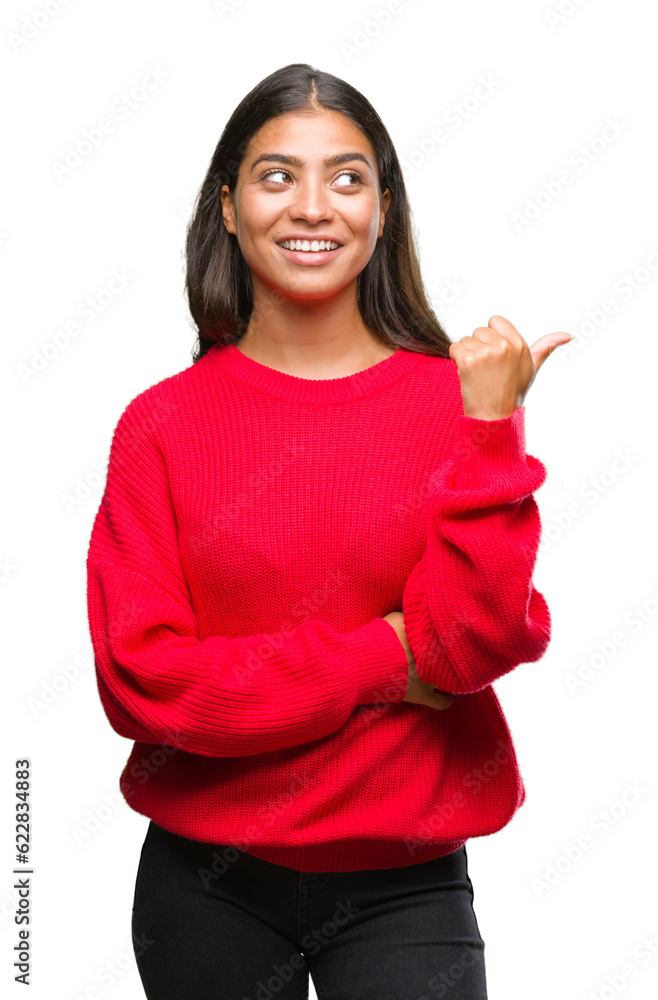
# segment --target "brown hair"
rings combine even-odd
[[[343,80],[302,63],[287,65],[264,78],[239,103],[225,126],[196,199],[186,234],[186,293],[198,336],[192,362],[198,361],[216,342],[225,345],[238,341],[249,324],[253,307],[252,277],[235,237],[224,228],[220,192],[224,183],[234,193],[240,164],[252,137],[272,118],[289,112],[332,110],[347,116],[369,140],[375,153],[382,194],[388,186],[391,196],[383,232],[368,263],[357,277],[357,304],[364,322],[376,337],[385,344],[446,358],[452,342],[436,317],[427,298],[420,269],[402,171],[391,138],[372,105],[360,92]]]

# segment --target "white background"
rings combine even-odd
[[[405,0],[382,27],[372,16],[387,3],[241,0],[217,10],[206,0],[166,3],[149,0],[47,0],[4,3],[1,16],[3,122],[1,235],[4,435],[1,606],[4,617],[0,908],[1,976],[13,996],[26,995],[14,982],[14,759],[33,760],[32,998],[54,1000],[83,997],[137,1000],[144,996],[131,949],[130,914],[137,862],[148,821],[120,799],[117,781],[132,744],[112,731],[97,694],[85,606],[85,558],[91,527],[100,499],[112,430],[125,406],[139,391],[190,365],[194,334],[183,293],[183,244],[188,214],[224,124],[237,103],[262,77],[291,62],[306,62],[346,79],[370,98],[390,132],[405,170],[427,290],[452,341],[470,334],[496,313],[510,319],[529,343],[554,330],[578,334],[545,362],[525,401],[527,450],[546,464],[548,479],[536,495],[544,529],[533,581],[552,609],[553,640],[540,662],[522,665],[494,685],[511,728],[528,795],[506,829],[467,844],[478,921],[485,943],[490,1000],[605,1000],[655,997],[658,980],[658,915],[655,908],[657,551],[655,521],[655,405],[658,248],[655,47],[650,4],[634,0],[455,2]],[[75,168],[59,179],[54,166],[154,67],[164,77]],[[131,278],[89,323],[77,311],[86,298],[102,294],[115,268]],[[37,369],[42,350],[73,320],[79,332]],[[591,676],[574,693],[567,683],[589,660]],[[586,834],[590,845],[576,861],[564,854]],[[79,833],[99,809],[104,818],[82,841]],[[455,280],[463,289],[447,306],[441,297]],[[490,95],[474,97],[482,77],[494,82]],[[427,140],[438,127],[447,134],[440,145]],[[628,784],[637,788],[635,798],[620,799]]]

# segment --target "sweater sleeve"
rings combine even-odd
[[[392,627],[380,616],[350,632],[342,632],[316,618],[288,631],[228,638],[218,634],[202,640],[178,553],[176,522],[164,460],[151,419],[136,396],[123,413],[113,434],[104,493],[93,525],[87,558],[87,608],[100,700],[112,726],[121,736],[148,743],[166,743],[196,754],[229,757],[261,753],[314,741],[339,729],[358,705],[380,702],[397,703],[404,698],[409,670],[405,652]]]
[[[549,644],[551,622],[547,603],[531,582],[541,531],[539,512],[532,493],[545,481],[546,469],[538,459],[525,453],[524,407],[519,407],[507,418],[489,421],[460,414],[457,418],[454,454],[430,477],[427,496],[427,541],[425,551],[407,579],[403,596],[404,623],[409,645],[415,658],[418,676],[443,691],[458,694],[477,692],[519,664],[539,660]]]

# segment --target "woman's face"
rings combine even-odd
[[[227,230],[234,234],[252,274],[255,292],[260,281],[298,299],[324,298],[339,291],[355,279],[368,262],[383,231],[385,213],[391,199],[388,188],[381,196],[373,149],[366,136],[345,116],[332,110],[313,113],[290,112],[270,120],[251,140],[240,165],[236,189],[231,197],[227,184],[222,187],[222,208]],[[283,249],[279,242],[292,238],[313,240],[328,239],[342,244],[338,249],[319,252]]]

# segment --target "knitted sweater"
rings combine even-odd
[[[505,826],[526,798],[512,739],[492,682],[518,665],[540,659],[550,639],[550,611],[531,579],[542,527],[533,493],[547,476],[542,462],[525,452],[524,406],[504,419],[490,421],[464,416],[456,363],[401,348],[372,367],[341,379],[309,380],[277,371],[249,358],[235,344],[214,346],[198,362],[146,389],[128,403],[113,432],[104,493],[92,529],[87,560],[88,615],[100,701],[113,729],[134,743],[120,778],[120,789],[130,807],[174,833],[215,845],[227,845],[299,871],[348,871],[413,865],[459,849],[467,838],[491,834]],[[384,614],[401,609],[419,678],[457,696],[445,711],[404,701],[409,668],[403,646]]]

